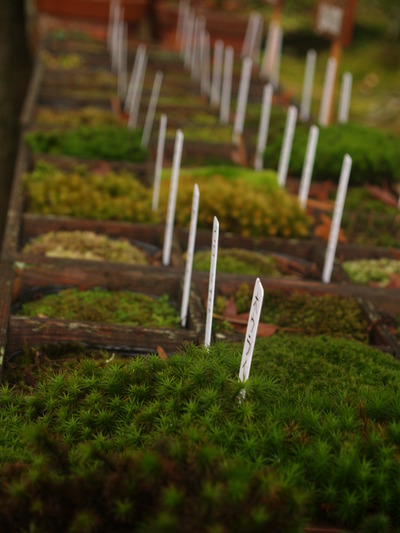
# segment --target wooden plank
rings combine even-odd
[[[27,90],[25,99],[20,117],[20,124],[22,128],[28,127],[31,123],[33,119],[39,91],[43,79],[44,71],[44,67],[40,55],[40,48],[36,55],[33,71]]]
[[[6,352],[10,311],[11,307],[14,272],[12,265],[3,262],[0,266],[0,344],[0,381],[2,374],[4,361],[4,357]]]

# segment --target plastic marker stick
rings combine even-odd
[[[197,59],[199,51],[199,20],[197,16],[195,20],[193,42],[191,58],[191,79],[196,79],[196,73]]]
[[[121,100],[125,99],[126,95],[127,85],[127,50],[128,46],[127,42],[128,38],[128,29],[127,24],[121,21],[120,26],[119,52],[118,71],[118,93]]]
[[[255,12],[251,12],[246,29],[246,31],[242,47],[241,54],[241,58],[247,57],[251,55],[250,52],[250,48],[251,34],[253,30]]]
[[[182,33],[184,14],[186,3],[184,0],[180,0],[179,5],[178,15],[176,32],[175,39],[176,43],[180,43],[182,38]]]
[[[337,65],[337,61],[335,57],[330,57],[327,62],[324,83],[323,91],[320,108],[319,121],[320,126],[329,126],[330,112],[331,106],[334,87],[336,74]]]
[[[346,154],[343,161],[336,199],[333,214],[329,238],[326,253],[322,277],[323,283],[330,283],[333,267],[337,244],[343,211],[347,190],[352,164],[352,160],[350,156]]]
[[[188,33],[188,27],[190,11],[190,7],[189,2],[186,2],[183,11],[182,30],[180,42],[180,54],[181,58],[184,58],[186,46],[187,37]]]
[[[224,62],[224,71],[222,89],[220,112],[220,123],[225,124],[229,124],[230,112],[231,95],[232,77],[234,53],[232,46],[225,47]]]
[[[246,382],[249,376],[257,333],[262,307],[264,295],[264,290],[259,278],[257,278],[255,283],[247,328],[245,338],[239,374],[239,379],[242,383]],[[241,398],[244,398],[244,389],[241,393]]]
[[[164,154],[165,139],[166,135],[167,120],[167,116],[163,113],[161,116],[160,123],[157,150],[154,181],[153,187],[152,210],[154,211],[158,210],[159,202],[160,185]]]
[[[261,77],[272,79],[275,68],[277,56],[279,49],[281,37],[281,31],[279,23],[275,22],[271,22],[269,28],[268,36],[265,48],[265,50],[260,73]]]
[[[306,151],[305,161],[303,167],[298,196],[299,202],[302,208],[304,209],[306,208],[309,191],[311,180],[315,157],[319,134],[319,130],[317,126],[313,125],[310,129]]]
[[[164,266],[169,266],[171,253],[172,241],[177,195],[180,169],[183,143],[183,134],[181,130],[177,130],[176,134],[171,179],[167,215],[164,238],[163,249],[162,262]]]
[[[259,171],[263,169],[263,157],[267,142],[269,126],[271,106],[272,102],[273,90],[272,84],[268,84],[264,86],[263,94],[262,109],[259,127],[258,135],[258,139],[256,152],[255,159],[255,170],[259,170]]]
[[[186,261],[184,282],[180,316],[181,320],[181,326],[186,327],[188,312],[190,290],[193,266],[193,260],[196,236],[199,201],[200,195],[198,185],[195,183],[193,193],[191,217]]]
[[[111,49],[111,69],[114,74],[117,70],[118,52],[118,29],[120,17],[121,7],[119,2],[117,2],[116,7],[114,11],[114,16],[112,32]]]
[[[233,133],[233,142],[236,142],[237,138],[243,134],[245,116],[247,105],[248,95],[250,83],[252,69],[252,65],[253,61],[250,57],[246,57],[243,61],[241,75],[238,98],[237,106],[234,124]]]
[[[140,104],[142,92],[146,69],[147,63],[147,54],[145,53],[142,57],[142,61],[139,63],[135,85],[131,103],[128,124],[128,128],[133,129],[137,127],[138,116],[139,114]]]
[[[205,334],[205,341],[204,343],[205,347],[210,346],[211,340],[212,324],[214,301],[215,291],[215,287],[216,271],[218,250],[219,230],[219,224],[218,219],[214,216],[213,223],[212,243],[211,252],[210,270],[209,277],[208,299],[207,306],[206,325]]]
[[[155,75],[153,86],[148,109],[145,122],[143,133],[141,141],[141,145],[143,148],[147,148],[149,143],[152,128],[154,119],[155,111],[157,106],[163,77],[163,73],[161,71],[157,71]]]
[[[138,65],[141,60],[140,57],[146,53],[146,46],[143,44],[138,44],[137,50],[133,67],[128,88],[128,90],[125,102],[124,110],[127,111],[130,109],[134,89],[137,76]]]
[[[275,56],[275,61],[273,66],[273,70],[270,79],[270,81],[276,89],[279,87],[279,83],[280,71],[282,51],[283,41],[283,32],[281,28],[279,26],[279,32],[277,48]]]
[[[255,40],[254,49],[252,55],[254,63],[258,65],[260,64],[261,51],[261,47],[263,34],[263,19],[260,15],[259,18],[259,23]]]
[[[339,104],[338,121],[340,123],[348,123],[351,94],[352,88],[352,75],[350,72],[346,72],[343,76],[342,82],[340,102]]]
[[[187,70],[190,66],[191,57],[193,42],[193,36],[195,21],[195,15],[192,10],[189,15],[187,26],[187,32],[185,42],[184,65]]]
[[[290,158],[293,140],[296,124],[298,110],[295,106],[290,106],[288,110],[283,142],[281,151],[280,156],[278,168],[278,183],[281,187],[285,187],[287,176]]]
[[[303,84],[302,95],[299,118],[304,122],[308,121],[310,117],[310,113],[312,96],[314,79],[315,69],[317,54],[315,50],[312,49],[307,52],[306,61],[305,72]]]
[[[107,47],[108,51],[111,51],[112,39],[112,34],[114,19],[117,0],[111,0],[110,2],[109,15],[107,29]]]
[[[211,105],[216,107],[220,104],[221,92],[221,87],[222,67],[224,51],[224,42],[221,40],[216,40],[214,46],[213,72],[212,79],[211,92],[211,96],[210,101]]]
[[[210,96],[210,36],[209,32],[204,30],[203,33],[203,60],[202,64],[201,85],[201,94],[205,96]]]

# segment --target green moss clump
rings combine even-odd
[[[357,340],[368,344],[368,324],[361,311],[357,302],[351,298],[344,298],[334,295],[314,296],[306,293],[294,292],[288,294],[283,291],[266,289],[264,296],[263,308],[261,315],[261,322],[274,325],[297,334],[308,336],[324,335]],[[238,313],[248,313],[251,304],[252,290],[247,284],[243,284],[235,293],[234,299]],[[226,303],[226,298],[219,298],[216,307],[216,314],[223,314]]]
[[[53,69],[59,69],[65,71],[69,71],[73,70],[82,66],[83,60],[81,56],[75,53],[63,54],[56,56],[45,50],[41,52],[41,59],[46,66],[47,67]]]
[[[92,126],[80,126],[74,129],[70,129],[62,131],[34,131],[26,134],[25,139],[33,152],[42,153],[47,153],[59,155],[63,154],[78,157],[95,158],[113,160],[119,160],[140,162],[145,160],[147,156],[147,151],[140,147],[141,136],[139,131],[113,125],[94,125]]]
[[[88,321],[146,327],[179,327],[179,313],[170,305],[168,295],[164,295],[158,298],[153,298],[144,294],[137,293],[130,291],[109,291],[102,289],[83,290],[73,289],[66,289],[57,294],[48,295],[37,300],[28,302],[23,304],[17,314],[23,316],[40,316],[50,318],[61,318],[69,320]]]
[[[204,516],[207,525],[241,531],[302,531],[300,517],[306,514],[308,523],[324,521],[351,529],[389,523],[394,531],[400,526],[399,501],[400,402],[400,363],[394,357],[355,342],[325,337],[305,338],[284,335],[257,341],[249,380],[244,384],[237,380],[243,348],[221,343],[206,349],[189,345],[165,361],[155,356],[108,363],[88,359],[52,376],[48,375],[31,390],[20,390],[5,383],[0,388],[1,417],[0,516],[3,525],[18,519],[17,529],[53,531],[54,513],[62,513],[64,527],[83,522],[89,513],[97,531],[133,531],[142,523],[145,531],[165,531],[167,522],[173,531],[204,531]],[[257,524],[247,530],[239,520],[242,514],[248,524]],[[239,402],[238,395],[244,387],[246,398]]]
[[[58,231],[54,232],[49,232],[33,239],[23,247],[22,253],[37,255],[44,255],[48,257],[54,257],[76,259],[83,259],[95,261],[109,261],[142,265],[148,264],[147,258],[145,253],[125,240],[117,240],[88,231]]]
[[[399,141],[394,135],[355,124],[344,124],[321,128],[313,172],[313,179],[320,180],[333,179],[336,183],[339,179],[343,158],[346,153],[350,154],[353,161],[350,179],[350,183],[354,185],[367,182],[381,184],[386,180],[390,183],[400,182],[400,160]],[[306,146],[308,138],[308,130],[303,127],[298,127],[295,134],[290,163],[290,171],[300,177],[303,168]],[[268,166],[277,167],[282,142],[282,138],[278,138],[268,144],[265,154],[265,160]]]
[[[84,168],[77,168],[72,172],[64,172],[49,164],[39,162],[34,171],[24,176],[23,180],[27,198],[26,205],[26,211],[33,213],[86,218],[93,219],[105,219],[135,222],[153,222],[158,219],[151,208],[151,191],[145,187],[129,173],[116,174],[111,172],[104,175],[99,175],[88,171]]]
[[[346,261],[342,263],[342,267],[352,282],[359,284],[368,284],[373,282],[382,287],[387,286],[391,280],[391,275],[400,276],[400,261],[398,260],[386,258],[381,258],[379,259],[366,259]]]
[[[182,173],[178,193],[178,203],[179,207],[176,212],[176,220],[179,225],[188,226],[190,221],[193,189],[194,184],[198,183],[200,190],[200,201],[198,219],[198,227],[211,228],[214,215],[218,218],[221,231],[226,231],[246,236],[261,237],[265,236],[304,237],[308,235],[310,220],[298,204],[297,199],[290,197],[288,193],[277,185],[275,172],[267,171],[258,176],[255,171],[240,169],[233,169],[232,167],[210,168],[192,170],[187,169]],[[169,181],[164,179],[161,185],[160,202],[162,219],[165,219],[169,186]]]
[[[220,248],[218,251],[218,271],[226,273],[278,277],[282,275],[273,257],[260,253],[242,249],[226,249]],[[197,251],[194,256],[193,268],[197,270],[209,271],[210,263],[211,251]]]
[[[74,128],[82,126],[88,126],[92,127],[98,125],[123,125],[120,117],[108,111],[94,107],[88,106],[76,110],[72,109],[65,110],[61,109],[45,108],[39,108],[35,122],[40,126],[50,126],[60,128]]]

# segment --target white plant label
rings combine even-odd
[[[241,75],[238,98],[237,106],[234,124],[233,133],[233,142],[236,142],[237,138],[243,134],[244,125],[247,103],[253,63],[252,58],[246,57],[243,61]]]
[[[346,72],[343,76],[342,82],[341,93],[338,116],[338,122],[342,124],[348,122],[351,95],[352,87],[352,75],[350,72]]]
[[[344,9],[338,6],[330,5],[328,3],[322,3],[318,11],[318,17],[316,23],[316,31],[319,33],[327,33],[339,38],[341,34],[342,30],[344,15]]]
[[[111,0],[110,2],[109,11],[109,15],[107,29],[107,48],[110,52],[111,50],[112,40],[112,36],[113,24],[115,15],[115,11],[117,3],[118,3],[117,0]]]
[[[312,49],[307,52],[304,80],[303,83],[302,96],[299,116],[300,120],[305,122],[309,120],[310,116],[311,104],[315,71],[316,62],[317,54],[315,50]]]
[[[163,73],[161,71],[157,71],[155,75],[153,86],[148,109],[146,117],[141,141],[141,145],[143,148],[147,148],[149,143],[152,128],[156,109],[158,102],[162,81],[163,77]]]
[[[212,325],[213,313],[215,290],[215,285],[217,261],[218,250],[219,232],[219,224],[218,219],[214,216],[213,223],[212,243],[211,250],[211,258],[210,265],[209,282],[207,306],[206,324],[204,345],[206,347],[210,346],[211,340]]]
[[[255,12],[251,12],[246,29],[246,31],[242,47],[241,54],[241,58],[247,57],[251,55],[250,52],[250,48],[251,34],[253,31]]]
[[[199,202],[200,195],[198,185],[195,183],[193,194],[191,216],[186,262],[185,271],[180,317],[181,319],[181,326],[186,328],[187,321],[189,302],[189,298],[192,274],[193,266],[193,261],[195,245],[197,225]]]
[[[343,161],[336,199],[334,208],[329,237],[323,270],[322,279],[323,283],[330,283],[340,228],[343,210],[346,197],[347,190],[352,164],[352,160],[350,156],[346,154]]]
[[[264,55],[260,74],[263,78],[267,78],[271,79],[276,71],[276,66],[278,57],[281,38],[281,29],[279,23],[275,22],[271,22],[269,28],[268,37],[266,43]]]
[[[170,262],[172,244],[172,240],[174,224],[176,204],[180,169],[183,144],[183,134],[181,130],[177,130],[175,141],[172,171],[169,195],[167,215],[164,238],[163,249],[162,262],[164,266],[169,266]]]
[[[267,142],[271,109],[273,93],[273,88],[272,84],[268,84],[264,86],[263,94],[262,109],[259,127],[258,135],[258,139],[256,152],[255,159],[255,170],[261,171],[263,168],[263,157]]]
[[[203,30],[202,32],[203,36],[202,57],[201,83],[201,94],[205,96],[210,96],[210,35],[208,31]]]
[[[153,186],[152,209],[154,211],[158,210],[159,203],[160,185],[164,154],[165,139],[166,135],[167,120],[167,116],[164,114],[161,115],[158,140],[156,160],[154,182]]]
[[[187,30],[185,42],[184,65],[187,70],[190,66],[193,41],[193,35],[195,23],[195,14],[191,11],[188,19],[187,26]]]
[[[261,314],[264,295],[264,290],[259,278],[257,278],[255,283],[247,328],[245,338],[239,374],[239,380],[244,383],[248,379],[250,372],[252,360],[256,339],[259,322]]]
[[[320,126],[328,126],[329,124],[330,114],[334,89],[336,74],[337,65],[337,61],[335,57],[330,57],[327,62],[322,96],[320,108],[319,121]]]
[[[183,28],[184,17],[186,5],[186,3],[184,0],[180,0],[179,5],[177,24],[176,31],[175,39],[176,43],[180,43],[182,38]]]
[[[279,28],[279,34],[277,50],[276,52],[274,65],[270,80],[270,81],[276,89],[277,88],[279,87],[280,70],[283,42],[283,32],[281,28]]]
[[[281,151],[280,156],[278,168],[278,183],[281,187],[285,187],[287,176],[292,146],[298,112],[296,106],[289,106],[287,116],[285,127],[283,142]]]
[[[306,209],[307,202],[310,186],[315,157],[319,134],[319,130],[317,126],[313,125],[310,129],[309,134],[306,151],[305,160],[303,167],[298,196],[299,202],[302,208]]]
[[[200,26],[199,28],[200,23],[198,18],[197,16],[195,20],[194,31],[193,42],[191,60],[191,79],[198,79],[196,78],[197,72],[197,58],[199,54],[199,48],[200,48],[199,44]]]
[[[212,77],[211,93],[210,102],[212,106],[218,107],[220,103],[221,93],[222,66],[223,62],[224,48],[224,42],[221,40],[216,40],[214,46],[213,72]]]
[[[146,54],[146,46],[143,44],[139,44],[137,48],[137,53],[136,51],[135,59],[129,83],[128,88],[124,109],[127,112],[130,108],[131,103],[133,95],[134,88],[137,76],[138,65],[141,60],[140,59],[141,56]]]
[[[184,58],[188,33],[188,29],[190,13],[190,6],[189,2],[186,2],[183,9],[182,30],[181,34],[180,45],[180,55],[183,59]]]
[[[127,66],[128,44],[128,25],[121,22],[120,51],[120,57],[118,65],[118,93],[121,100],[124,100],[126,96],[127,86]]]
[[[143,60],[138,64],[137,80],[137,84],[135,84],[135,88],[130,106],[130,110],[128,122],[128,128],[135,129],[137,126],[138,119],[142,92],[144,82],[147,63],[147,54],[143,54]]]
[[[232,82],[232,77],[234,54],[233,48],[230,46],[225,47],[224,62],[224,69],[222,89],[220,112],[220,122],[223,124],[228,124],[230,117],[231,90]]]
[[[117,70],[118,54],[118,42],[119,24],[121,12],[121,7],[119,1],[116,5],[114,12],[114,16],[112,32],[111,41],[111,69],[114,74]]]

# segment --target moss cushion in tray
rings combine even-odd
[[[386,533],[398,531],[400,490],[400,363],[390,356],[355,342],[322,337],[310,339],[284,336],[257,341],[249,380],[244,384],[238,381],[242,347],[220,343],[206,350],[190,345],[166,361],[154,356],[120,362],[86,359],[59,369],[44,364],[55,357],[40,350],[32,354],[31,362],[44,369],[28,389],[7,386],[8,368],[0,392],[1,414],[0,519],[5,531],[57,531],[60,522],[67,531],[137,531],[268,531],[282,533],[306,531],[302,527],[323,522],[350,530]],[[246,397],[238,402],[241,389],[245,389]]]
[[[49,232],[33,239],[23,247],[22,253],[52,257],[76,259],[83,259],[95,261],[110,261],[143,265],[148,263],[145,253],[125,240],[118,240],[109,238],[105,235],[101,235],[88,231],[58,231],[56,232]]]
[[[170,305],[167,294],[157,298],[130,291],[109,291],[102,289],[83,290],[73,289],[67,289],[55,294],[47,295],[37,300],[24,303],[17,314],[24,316],[38,316],[48,318],[59,318],[77,321],[87,321],[148,327],[179,327],[179,312]]]
[[[243,235],[262,236],[275,235],[289,237],[302,237],[308,235],[309,219],[298,204],[297,200],[290,197],[287,192],[277,185],[275,172],[269,171],[258,173],[251,170],[228,167],[205,167],[201,169],[181,169],[175,220],[177,225],[189,227],[194,183],[198,183],[200,190],[200,203],[198,221],[198,228],[211,228],[214,215],[218,217],[221,231],[228,231]],[[26,203],[26,210],[33,213],[142,222],[165,222],[168,200],[170,171],[165,171],[161,185],[160,202],[160,209],[156,214],[151,207],[152,191],[144,187],[128,173],[99,175],[80,168],[71,173],[65,173],[46,163],[39,162],[34,171],[24,176],[24,184],[27,198]]]
[[[40,126],[48,126],[60,128],[74,128],[85,125],[92,127],[98,125],[122,125],[122,121],[119,116],[108,111],[94,107],[87,106],[79,109],[68,109],[68,110],[48,108],[43,107],[38,109],[35,119],[36,124]]]
[[[355,124],[344,124],[321,128],[319,138],[313,172],[313,179],[320,180],[332,179],[338,182],[344,155],[347,153],[351,155],[353,161],[349,184],[353,185],[367,183],[381,184],[385,180],[391,183],[400,182],[400,159],[399,140],[394,135]],[[296,129],[290,162],[290,172],[297,176],[301,176],[308,137],[308,129],[301,126]],[[268,166],[277,168],[282,142],[282,137],[276,137],[267,147],[265,154],[265,161]]]
[[[392,280],[397,280],[397,286],[400,287],[400,260],[385,258],[381,258],[379,259],[366,259],[347,261],[342,263],[342,267],[352,282],[360,284],[365,284],[378,285],[382,287],[388,286]]]
[[[114,160],[134,161],[138,162],[146,160],[147,152],[140,146],[141,138],[141,132],[129,129],[125,126],[109,125],[82,125],[73,129],[49,131],[35,131],[27,133],[25,137],[26,141],[33,152],[91,158],[96,158]]]

